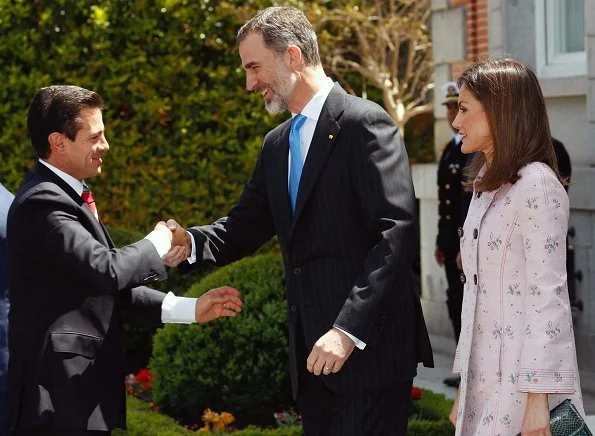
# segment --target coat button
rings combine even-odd
[[[466,277],[464,273],[461,273],[460,276],[461,283],[464,284],[466,283]]]
[[[458,227],[457,232],[459,238],[462,238],[464,234],[464,232],[463,227]]]
[[[451,219],[450,215],[446,215],[446,220],[450,220]]]
[[[446,190],[450,189],[450,184],[446,184],[445,187],[445,189],[448,189]]]
[[[302,272],[301,268],[297,267],[293,270],[294,275],[300,275]]]
[[[474,280],[474,284],[477,285],[478,281],[477,275],[475,273],[474,275],[474,279],[473,277]]]
[[[479,230],[475,229],[473,231],[473,238],[476,239],[478,238],[478,231]]]
[[[451,201],[447,199],[448,200],[445,200],[446,205],[450,205]]]
[[[297,311],[297,307],[294,305],[291,306],[291,311],[295,313]]]

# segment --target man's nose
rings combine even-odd
[[[256,87],[257,81],[254,75],[248,73],[246,77],[246,89],[249,91],[254,91]]]

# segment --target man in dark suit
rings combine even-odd
[[[101,173],[102,163],[109,146],[104,134],[101,97],[94,92],[74,86],[52,86],[38,90],[28,111],[28,127],[33,146],[39,157],[38,163],[24,179],[9,212],[7,248],[11,311],[9,317],[9,420],[14,435],[72,436],[110,433],[111,429],[125,426],[124,353],[122,341],[122,321],[127,320],[156,324],[162,322],[204,322],[222,316],[232,316],[242,308],[237,290],[226,288],[213,289],[197,300],[180,298],[142,286],[166,277],[162,257],[172,248],[172,234],[164,223],[159,223],[147,237],[121,249],[116,249],[99,217],[98,209],[84,181]],[[176,247],[171,254],[175,256],[184,248]]]
[[[458,230],[464,223],[471,199],[471,193],[465,192],[462,184],[464,180],[464,169],[472,155],[467,155],[461,152],[461,137],[457,132],[444,148],[438,165],[437,180],[438,190],[439,210],[438,232],[436,241],[435,256],[437,262],[440,266],[444,266],[448,285],[447,292],[447,307],[457,343],[461,329],[461,314],[463,298],[463,284],[460,278],[462,271],[456,262],[460,249]],[[446,107],[448,122],[451,126],[458,112],[458,100],[459,90],[456,82],[447,82],[441,88],[444,98],[443,103]],[[458,387],[460,380],[459,376],[445,378],[444,383],[453,387]]]
[[[412,385],[418,361],[432,366],[432,353],[419,301],[415,292],[412,266],[417,248],[415,199],[407,156],[401,136],[389,115],[377,104],[347,94],[323,73],[314,30],[301,11],[290,7],[272,7],[263,11],[247,22],[238,33],[239,54],[247,76],[247,90],[262,93],[267,111],[278,114],[288,109],[295,115],[267,134],[253,174],[236,205],[226,217],[209,226],[193,227],[188,230],[188,249],[192,244],[197,263],[208,262],[223,265],[253,253],[276,233],[279,239],[285,267],[292,388],[300,410],[306,435],[405,435]],[[172,219],[168,223],[175,232],[185,233]],[[172,266],[180,259],[167,259]]]
[[[9,355],[8,344],[8,316],[9,310],[8,287],[6,272],[6,224],[8,211],[14,197],[1,183],[0,186],[0,436],[8,436],[7,415],[8,404],[7,399],[7,375]]]

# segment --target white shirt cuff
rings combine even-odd
[[[362,350],[366,347],[366,343],[360,340],[354,336],[339,327],[335,326],[333,327],[339,330],[345,334],[352,340],[354,341],[355,345],[358,349]]]
[[[162,303],[161,319],[163,323],[181,323],[188,324],[196,322],[196,306],[197,298],[177,297],[171,292],[169,292],[164,299]]]
[[[149,240],[153,244],[157,251],[159,256],[162,258],[168,253],[171,248],[171,242],[166,234],[162,231],[154,230],[147,235],[143,238]]]
[[[191,233],[187,231],[188,235],[190,236],[192,248],[190,256],[187,258],[187,262],[190,264],[192,264],[196,262],[196,247],[195,243],[194,238]]]

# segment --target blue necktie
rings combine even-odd
[[[307,119],[304,115],[298,114],[292,119],[290,132],[289,136],[290,156],[289,194],[290,196],[292,213],[294,213],[295,209],[299,185],[303,167],[301,155],[300,138],[299,131],[303,124]]]

